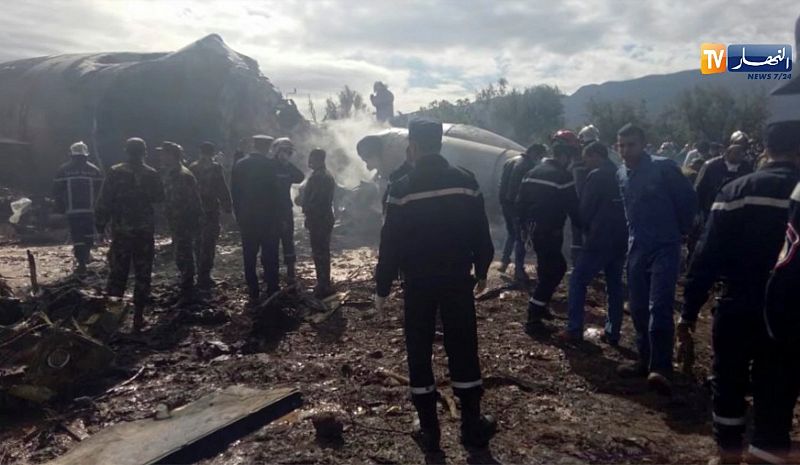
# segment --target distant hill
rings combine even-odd
[[[748,81],[745,73],[726,73],[711,75],[702,75],[698,69],[667,74],[646,76],[625,81],[612,81],[600,84],[585,85],[564,99],[565,121],[567,127],[577,127],[589,122],[586,112],[587,103],[593,98],[598,101],[627,100],[636,103],[644,99],[649,115],[658,115],[684,91],[697,86],[724,86],[734,93],[747,93],[762,89],[769,90],[777,85],[778,81]]]

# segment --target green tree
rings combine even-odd
[[[537,140],[546,141],[551,133],[563,126],[563,95],[557,87],[542,85],[522,89],[510,88],[506,79],[502,78],[496,83],[490,84],[476,92],[474,101],[467,99],[461,99],[451,102],[445,100],[435,101],[420,109],[419,113],[437,118],[444,122],[469,124],[498,133],[524,145]]]
[[[631,123],[642,127],[652,140],[653,135],[648,133],[650,133],[651,125],[649,120],[645,102],[642,101],[637,104],[623,100],[610,102],[608,101],[598,101],[591,98],[587,104],[587,112],[594,126],[599,130],[601,141],[609,144],[615,142],[617,137],[617,131],[626,124]]]
[[[337,95],[335,99],[332,97],[326,99],[325,114],[324,120],[333,120],[350,118],[366,111],[366,106],[362,95],[357,91],[353,90],[346,85]]]

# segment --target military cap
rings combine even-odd
[[[441,144],[443,132],[442,122],[426,117],[415,117],[410,120],[408,124],[408,136],[409,140],[425,146]]]

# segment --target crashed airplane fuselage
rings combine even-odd
[[[442,148],[442,154],[451,164],[465,168],[474,173],[487,199],[494,199],[496,192],[495,188],[499,183],[502,167],[505,161],[524,152],[524,147],[495,133],[475,127],[461,124],[445,124]],[[390,173],[402,164],[406,157],[406,153],[408,130],[400,128],[392,128],[365,137],[359,141],[357,148],[359,156],[364,160],[369,170],[377,170],[378,177],[383,180],[387,179]],[[495,203],[487,200],[487,205]]]

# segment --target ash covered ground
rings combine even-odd
[[[154,306],[150,314],[151,327],[142,337],[130,337],[128,324],[110,343],[117,356],[115,368],[104,378],[44,407],[24,406],[15,413],[0,415],[0,463],[41,463],[60,455],[78,443],[78,438],[119,422],[151,417],[159,403],[175,407],[235,383],[255,387],[295,386],[303,393],[304,405],[298,410],[233,443],[225,452],[200,462],[205,465],[226,465],[252,463],[421,463],[425,458],[410,436],[416,415],[408,398],[402,319],[402,300],[397,289],[389,300],[384,318],[376,316],[370,306],[375,249],[369,246],[343,249],[344,238],[334,236],[333,276],[339,290],[348,293],[346,305],[319,324],[300,317],[290,305],[274,315],[268,326],[255,324],[247,309],[237,234],[228,232],[220,243],[214,276],[219,283],[208,303],[187,309],[173,308],[177,290],[169,240],[159,240],[154,277]],[[709,394],[703,383],[708,373],[710,330],[708,310],[704,311],[698,326],[698,361],[693,378],[678,374],[673,399],[666,399],[648,391],[642,380],[619,380],[614,371],[619,362],[634,358],[633,328],[626,313],[621,348],[611,348],[598,341],[604,319],[605,295],[599,282],[588,293],[588,339],[580,345],[564,345],[545,334],[534,339],[523,333],[527,294],[520,290],[495,291],[495,297],[477,303],[481,360],[486,390],[482,409],[499,417],[499,431],[488,452],[471,457],[458,442],[458,406],[448,386],[446,360],[438,332],[433,365],[444,397],[439,409],[443,432],[443,445],[448,463],[701,463],[714,451],[710,433]],[[27,247],[37,256],[42,282],[70,283],[71,252],[68,246]],[[11,244],[0,248],[0,270],[19,294],[27,283],[26,247]],[[319,443],[310,418],[321,412],[334,412],[344,423],[343,443]],[[82,287],[96,293],[102,290],[105,248],[99,247]],[[298,233],[300,282],[307,289],[314,284],[306,237]],[[566,294],[562,285],[554,300],[555,320],[547,323],[553,333],[566,323]],[[496,272],[493,264],[488,289],[506,287],[509,278]]]

